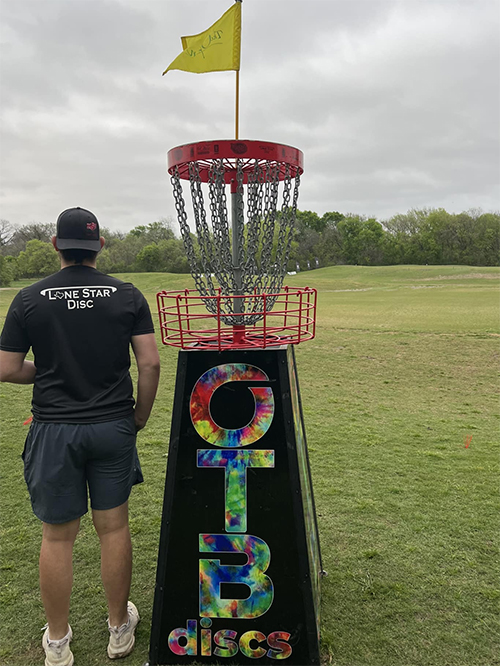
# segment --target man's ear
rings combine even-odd
[[[102,250],[103,246],[104,248],[105,242],[105,238],[101,236],[100,237],[100,245],[101,245],[100,249]]]
[[[58,253],[59,251],[59,250],[57,246],[57,241],[56,236],[52,236],[51,241],[54,248]]]

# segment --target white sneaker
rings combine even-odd
[[[109,659],[115,659],[128,656],[133,650],[135,642],[135,629],[140,620],[140,616],[136,607],[132,602],[128,601],[127,606],[128,616],[128,622],[118,627],[112,627],[109,623],[108,617],[108,628],[110,633],[110,637],[107,651]]]
[[[69,630],[65,637],[59,640],[53,640],[49,638],[49,633],[48,624],[43,628],[45,631],[42,640],[42,644],[46,655],[45,666],[73,666],[74,662],[74,656],[70,649],[69,645],[72,638],[72,628],[68,625]]]

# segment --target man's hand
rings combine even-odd
[[[0,350],[0,382],[9,382],[19,384],[32,384],[34,381],[36,370],[34,362],[25,360],[26,353],[22,352],[12,352]]]
[[[159,380],[160,370],[160,361],[154,333],[141,335],[133,336],[131,341],[138,368],[138,374],[137,395],[134,415],[137,432],[145,427],[150,414],[155,397]]]

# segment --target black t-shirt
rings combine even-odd
[[[154,329],[148,304],[141,292],[131,284],[106,275],[90,267],[78,265],[68,267],[20,291],[11,304],[0,340],[0,349],[12,352],[26,352],[32,347],[36,369],[33,393],[32,410],[35,420],[45,422],[74,423],[102,422],[121,418],[132,413],[134,404],[132,380],[129,373],[130,361],[129,347],[132,336],[151,333]]]

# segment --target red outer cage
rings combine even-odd
[[[208,349],[220,351],[230,349],[262,349],[289,344],[297,344],[315,337],[317,290],[308,287],[296,289],[285,287],[278,294],[257,294],[238,296],[218,294],[214,296],[200,296],[196,290],[172,291],[162,291],[157,294],[157,300],[161,335],[163,344],[188,349]],[[224,323],[225,316],[221,312],[221,300],[243,298],[246,305],[256,301],[259,305],[259,311],[235,316],[241,317],[241,325],[231,326]],[[212,301],[218,311],[215,315],[206,311],[206,300]],[[262,318],[254,325],[245,323],[256,314],[260,314]],[[271,297],[275,301],[271,311],[266,308]]]
[[[167,167],[169,174],[173,175],[175,167],[178,167],[180,179],[189,180],[189,163],[196,162],[198,166],[201,182],[208,182],[209,176],[209,171],[213,161],[222,159],[225,163],[225,184],[230,184],[235,180],[236,166],[236,160],[243,170],[244,185],[248,182],[248,175],[254,171],[254,160],[276,163],[279,169],[279,179],[284,180],[288,165],[291,177],[303,174],[303,153],[298,149],[285,145],[262,141],[238,140],[215,140],[183,145],[171,149],[167,156]]]

